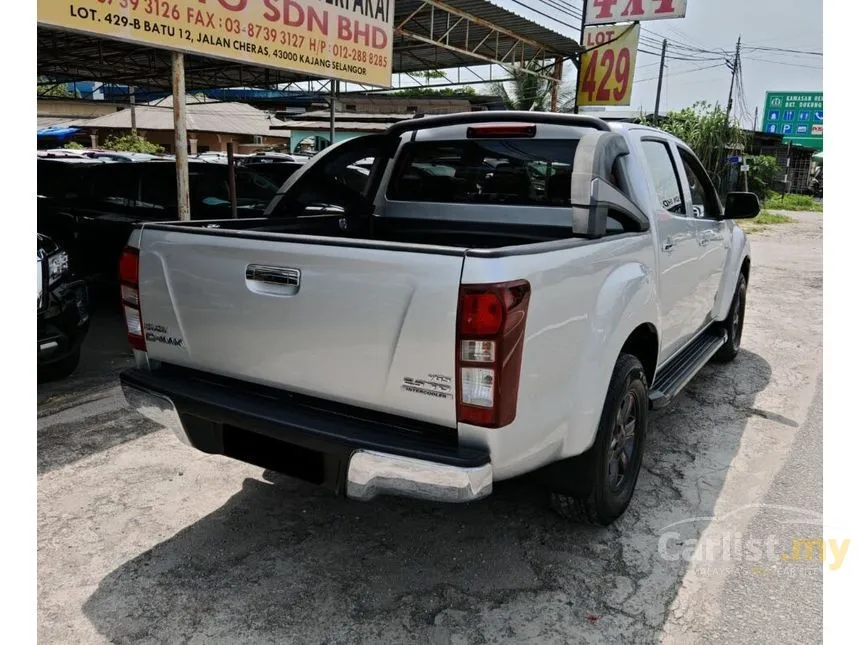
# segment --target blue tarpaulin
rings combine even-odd
[[[80,128],[61,126],[53,126],[44,128],[37,131],[37,137],[48,137],[64,139],[72,136],[81,130]]]

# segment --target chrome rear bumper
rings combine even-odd
[[[359,449],[351,452],[349,456],[346,477],[346,495],[353,499],[367,501],[381,495],[392,495],[443,502],[468,502],[488,496],[492,491],[492,464],[488,463],[474,467],[462,467],[370,450]],[[176,407],[169,397],[123,382],[122,387],[127,403],[142,415],[172,431],[185,444],[193,447]]]
[[[353,453],[349,462],[347,478],[347,497],[360,500],[370,500],[378,495],[387,494],[444,502],[464,502],[476,500],[489,495],[492,491],[492,467],[490,463],[474,468],[463,468],[377,452],[360,450]]]

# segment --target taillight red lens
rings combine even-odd
[[[137,288],[139,280],[139,250],[132,247],[126,247],[123,252],[120,260],[119,269],[120,282]]]
[[[504,312],[503,305],[497,294],[493,292],[470,292],[464,289],[461,293],[460,300],[460,333],[466,335],[494,335],[500,330],[504,319]]]
[[[140,309],[139,288],[139,249],[132,247],[126,247],[122,254],[119,265],[119,270],[121,297],[129,342],[133,349],[146,351],[146,347],[142,317]]]
[[[462,285],[460,292],[457,331],[457,417],[459,422],[486,427],[500,427],[510,424],[515,419],[527,312],[531,288],[527,281],[519,280],[511,282],[483,285]]]

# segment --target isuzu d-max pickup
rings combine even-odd
[[[395,124],[383,133],[345,141],[319,154],[288,179],[261,218],[143,224],[131,236],[120,264],[122,300],[137,367],[120,376],[128,403],[201,451],[227,456],[328,486],[359,501],[387,494],[461,503],[490,495],[494,482],[530,473],[547,489],[553,506],[565,516],[604,525],[621,516],[631,500],[646,445],[649,411],[667,405],[709,360],[730,361],[739,352],[750,269],[750,244],[734,220],[756,216],[760,203],[752,193],[729,193],[723,205],[703,165],[683,142],[659,130],[584,116],[529,112],[482,112],[419,118]],[[364,183],[346,179],[349,167],[370,167]]]

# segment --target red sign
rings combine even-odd
[[[662,19],[680,18],[685,17],[687,0],[586,0],[586,25],[597,25],[621,22],[644,21]]]

